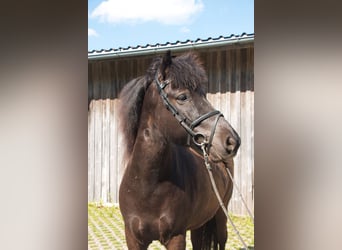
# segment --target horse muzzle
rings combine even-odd
[[[234,157],[237,153],[241,144],[241,140],[238,134],[225,119],[221,119],[217,126],[215,133],[213,137],[212,144],[208,152],[210,158],[214,161],[222,161],[224,162]]]
[[[193,141],[197,146],[201,148],[204,146],[204,149],[209,157],[214,161],[221,161],[225,162],[230,159],[234,157],[237,153],[240,146],[241,142],[239,135],[225,119],[221,113],[217,113],[212,116],[217,115],[213,123],[213,117],[210,122],[209,119],[205,121],[207,130],[198,125],[197,130],[192,136]],[[211,132],[208,134],[208,130]],[[210,130],[207,127],[211,128]]]

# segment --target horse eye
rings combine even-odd
[[[186,101],[188,97],[187,98],[186,94],[182,94],[178,96],[177,99],[178,100],[182,101]]]

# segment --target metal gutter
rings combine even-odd
[[[199,39],[196,41],[178,42],[173,44],[169,43],[165,44],[148,45],[144,47],[139,46],[135,48],[130,47],[107,51],[103,50],[102,51],[88,52],[88,60],[94,60],[116,58],[133,56],[150,55],[157,54],[168,50],[177,51],[193,49],[206,48],[216,47],[220,46],[236,44],[242,44],[254,41],[254,34],[243,34],[240,36],[232,36],[228,38],[220,37],[222,38],[202,40]]]

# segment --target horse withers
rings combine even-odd
[[[206,73],[197,56],[191,52],[174,58],[168,51],[164,57],[157,57],[150,66],[146,74],[127,83],[119,95],[120,105],[119,115],[125,146],[125,170],[119,190],[119,203],[125,226],[125,233],[128,250],[146,249],[153,240],[158,240],[168,249],[185,249],[186,241],[186,231],[191,229],[191,241],[194,249],[224,249],[227,238],[227,220],[217,200],[203,159],[202,150],[208,154],[211,170],[224,205],[227,206],[232,193],[233,187],[225,168],[233,171],[233,158],[237,153],[240,143],[239,136],[219,111],[215,110],[205,97],[208,81]]]

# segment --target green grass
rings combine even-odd
[[[90,203],[88,205],[88,250],[97,249],[119,249],[117,250],[127,249],[125,240],[124,229],[124,223],[118,206],[107,207],[100,204]],[[249,249],[254,249],[254,227],[250,217],[245,217],[237,216],[230,214],[230,216],[244,241],[248,244]],[[239,250],[244,247],[228,221],[228,241],[226,245],[226,249],[233,250]],[[158,241],[154,241],[148,248],[150,250],[154,250],[165,249]],[[187,232],[187,236],[186,249],[192,249],[190,238],[190,232]]]

